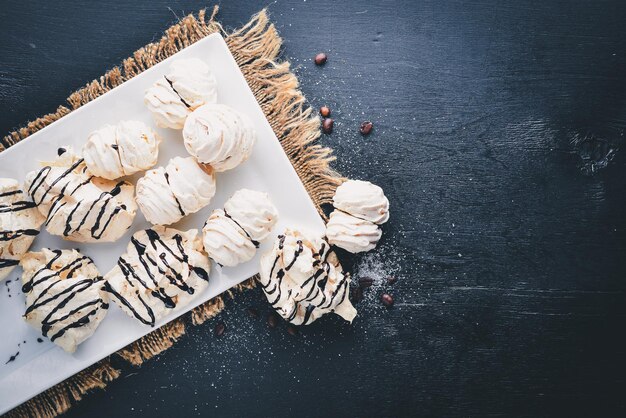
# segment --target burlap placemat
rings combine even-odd
[[[335,189],[344,180],[328,166],[333,159],[332,150],[316,143],[320,135],[319,119],[306,102],[296,77],[290,70],[289,61],[278,61],[282,40],[264,9],[256,15],[244,26],[230,33],[226,32],[215,19],[218,9],[216,5],[208,19],[204,9],[196,15],[189,15],[167,29],[160,41],[149,44],[138,50],[121,64],[69,96],[67,105],[60,105],[56,112],[41,117],[22,128],[0,139],[0,152],[157,63],[208,35],[217,32],[221,33],[275,133],[322,217],[322,205],[331,202]],[[113,364],[111,356],[57,385],[9,412],[8,417],[54,417],[65,412],[92,389],[102,389],[122,374]],[[234,297],[237,293],[255,286],[255,276],[238,286],[196,308],[188,314],[156,330],[112,355],[137,366],[171,347],[185,332],[185,326],[201,324],[224,309],[224,297]]]

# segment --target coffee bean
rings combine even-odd
[[[287,327],[287,331],[290,335],[294,336],[298,334],[298,328],[291,324],[290,323]]]
[[[255,318],[255,319],[259,317],[259,313],[257,309],[253,308],[248,308],[247,311],[250,317]]]
[[[324,53],[319,53],[315,56],[314,61],[316,65],[322,65],[326,63],[327,59],[327,55]]]
[[[334,121],[330,118],[327,118],[323,120],[322,125],[322,129],[325,134],[331,134],[333,130]]]
[[[359,279],[359,286],[361,289],[365,289],[371,287],[374,283],[374,279],[370,277],[363,277]]]
[[[364,296],[363,293],[363,289],[360,287],[356,287],[352,289],[351,294],[351,300],[355,303],[357,303],[363,300]]]
[[[270,313],[267,318],[267,323],[270,328],[274,328],[277,326],[278,320],[278,319],[275,313]]]
[[[391,276],[387,277],[387,280],[388,284],[392,285],[397,282],[398,279],[394,276]]]
[[[390,295],[386,293],[381,296],[381,301],[383,304],[385,306],[389,308],[393,306],[394,304],[394,298]]]
[[[320,115],[325,118],[329,117],[331,115],[331,111],[329,107],[325,106],[321,106],[323,107],[320,107]]]
[[[225,331],[226,327],[225,323],[223,322],[218,322],[220,323],[216,324],[214,331],[215,336],[219,337],[223,335]]]
[[[365,136],[370,134],[373,128],[373,126],[372,122],[368,121],[366,121],[362,123],[360,127],[360,133]]]

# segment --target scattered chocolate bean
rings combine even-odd
[[[381,301],[383,304],[385,306],[389,308],[393,306],[394,304],[394,298],[390,295],[386,293],[381,296]]]
[[[316,65],[322,65],[326,63],[327,59],[327,55],[324,53],[319,53],[315,56],[314,60]]]
[[[333,130],[333,128],[334,122],[332,118],[327,118],[323,120],[322,125],[322,129],[325,134],[331,134]]]
[[[298,328],[293,325],[289,324],[287,327],[287,331],[290,335],[294,336],[298,334]]]
[[[352,298],[351,298],[354,303],[357,303],[363,300],[364,296],[363,293],[363,289],[360,287],[355,287],[354,289],[353,287],[351,294]]]
[[[398,279],[394,276],[391,276],[387,277],[387,280],[388,284],[392,285],[396,283]]]
[[[37,338],[37,342],[39,343],[43,343],[44,340],[41,338]]]
[[[359,278],[359,286],[361,289],[365,289],[371,287],[374,283],[374,279],[370,277],[361,277],[363,278]]]
[[[61,148],[58,148],[57,152],[58,156],[60,156],[66,152],[67,150],[65,148],[59,147]]]
[[[247,313],[248,313],[250,317],[255,318],[255,319],[259,317],[259,313],[257,309],[251,307],[247,309]]]
[[[369,121],[366,121],[362,123],[360,127],[360,133],[365,136],[370,134],[373,128],[373,123]]]
[[[325,118],[329,117],[331,115],[331,111],[329,107],[325,106],[321,106],[323,107],[320,107],[320,115]]]
[[[214,332],[215,336],[219,337],[223,335],[226,329],[226,326],[224,322],[219,322],[215,327]]]
[[[277,326],[278,320],[278,319],[275,313],[270,313],[267,318],[267,323],[270,328],[274,328]]]

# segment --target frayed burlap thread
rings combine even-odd
[[[334,159],[332,150],[317,144],[320,134],[320,120],[307,104],[288,62],[278,60],[282,44],[280,36],[264,10],[255,15],[245,26],[228,34],[215,19],[218,9],[216,5],[208,17],[204,9],[196,15],[188,15],[166,30],[161,39],[138,50],[121,64],[70,95],[66,105],[59,106],[55,112],[45,115],[0,139],[0,152],[135,76],[186,47],[213,33],[221,33],[281,144],[321,215],[326,218],[321,206],[331,202],[336,188],[344,179],[331,169],[330,164]],[[171,322],[96,364],[37,396],[8,413],[8,417],[30,417],[53,418],[65,412],[91,390],[102,389],[122,373],[111,364],[114,357],[136,366],[168,349],[185,334],[186,324],[199,325],[217,315],[225,306],[224,298],[234,298],[239,292],[256,287],[256,281],[255,276],[217,297],[194,309],[191,313]]]

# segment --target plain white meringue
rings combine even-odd
[[[202,163],[209,164],[218,172],[224,171],[234,168],[248,159],[256,140],[256,132],[249,118],[230,107],[222,104],[208,104],[200,107],[192,112],[186,120],[183,131],[184,144],[188,152]]]
[[[115,125],[105,125],[90,134],[82,151],[83,157],[90,172],[97,176],[112,180],[152,168],[157,162],[160,139],[152,129],[144,123],[139,121],[123,121]]]
[[[320,235],[307,232],[301,232],[289,229],[277,238],[272,250],[261,258],[259,281],[266,296],[272,307],[286,320],[296,325],[307,325],[327,313],[334,312],[351,323],[357,312],[349,300],[349,290],[350,280],[349,275],[344,275],[341,267],[334,253],[329,251],[329,245]]]
[[[146,91],[144,98],[144,103],[152,113],[158,126],[164,128],[182,129],[186,118],[193,110],[207,103],[215,103],[217,99],[217,82],[213,73],[208,65],[201,60],[196,58],[182,59],[172,62],[169,73],[158,79],[153,86]]]
[[[52,250],[44,248],[39,252],[31,252],[25,255],[20,263],[24,271],[22,276],[23,290],[26,296],[26,310],[24,316],[25,320],[53,342],[61,347],[67,352],[74,352],[77,346],[91,336],[107,313],[109,298],[103,287],[104,282],[92,260],[75,250]]]
[[[208,286],[210,264],[207,255],[203,252],[201,240],[196,229],[181,231],[161,226],[156,226],[150,229],[139,231],[133,235],[125,253],[120,257],[116,266],[104,276],[106,289],[119,307],[130,316],[147,325],[154,326],[157,321],[166,315],[187,305]]]
[[[40,228],[45,219],[35,207],[34,203],[29,200],[16,180],[8,178],[0,178],[0,281],[6,278],[17,264],[23,255],[27,252],[35,237],[39,234]]]
[[[168,225],[176,222],[185,216],[198,211],[209,204],[216,190],[215,174],[210,166],[198,164],[193,157],[175,157],[169,161],[166,167],[160,167],[147,171],[145,175],[137,181],[136,200],[146,219],[154,225]]]
[[[137,207],[133,198],[134,187],[129,182],[116,182],[93,176],[86,167],[83,159],[79,157],[69,148],[59,148],[59,157],[53,161],[42,163],[42,168],[27,174],[24,187],[36,205],[41,214],[47,218],[45,224],[49,234],[61,236],[69,241],[88,242],[111,242],[120,238],[132,224]]]
[[[336,210],[331,213],[330,218],[326,226],[326,236],[329,243],[353,253],[369,251],[375,248],[382,235],[381,229],[374,223],[353,216],[341,211]]]
[[[212,259],[220,265],[232,267],[244,262],[248,261],[253,258],[256,252],[255,245],[242,228],[222,210],[218,209],[213,211],[203,227],[203,241],[205,250]]]
[[[333,203],[334,207],[350,214],[354,216],[380,225],[386,222],[389,218],[389,202],[381,188],[367,181],[355,180],[348,180],[338,187],[333,198]]]
[[[239,189],[224,205],[224,212],[239,225],[256,245],[267,237],[278,220],[278,211],[271,201],[267,193],[246,189]]]

